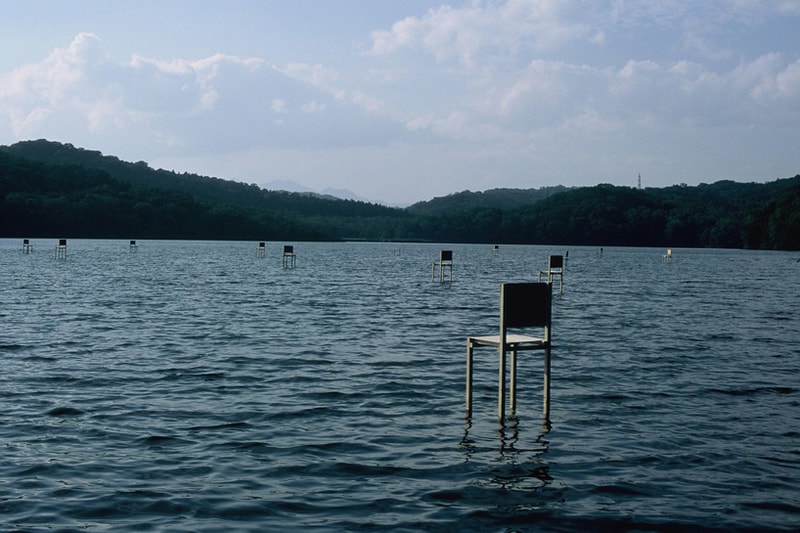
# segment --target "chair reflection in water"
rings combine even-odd
[[[557,276],[559,277],[559,293],[563,292],[564,255],[550,255],[548,261],[548,266],[547,270],[539,271],[538,276],[538,281],[542,283],[542,278],[546,277],[547,283],[552,283],[554,278]]]
[[[517,352],[540,350],[544,351],[543,411],[545,420],[549,420],[550,400],[550,386],[551,314],[552,287],[550,283],[505,283],[501,285],[500,308],[500,328],[499,335],[483,336],[468,336],[467,342],[466,403],[466,417],[471,419],[472,413],[473,348],[483,346],[497,347],[499,356],[498,407],[498,417],[501,424],[505,417],[506,391],[506,353],[511,352],[509,392],[510,415],[516,414],[517,370]],[[522,334],[517,332],[534,327],[543,333],[541,337]]]
[[[445,269],[449,269],[449,281],[452,282],[453,276],[453,254],[452,250],[442,250],[440,253],[440,257],[439,261],[432,264],[432,281],[435,280],[436,269],[439,268],[439,281],[440,283],[445,281]]]
[[[292,245],[285,245],[283,253],[283,268],[294,268],[296,265],[296,254]]]

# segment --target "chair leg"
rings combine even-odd
[[[471,418],[472,414],[472,392],[473,370],[473,348],[472,344],[468,339],[467,344],[467,354],[466,377],[466,418]]]
[[[550,406],[550,392],[551,370],[551,350],[548,346],[545,350],[544,359],[544,371],[543,394],[543,415],[545,420],[549,422]]]
[[[509,386],[510,392],[509,391],[510,403],[510,415],[516,415],[516,402],[517,382],[516,378],[517,362],[517,354],[516,350],[511,350],[510,371],[510,382]]]
[[[501,342],[499,349],[499,367],[498,390],[498,418],[501,424],[503,423],[505,412],[505,384],[506,362],[505,346]]]

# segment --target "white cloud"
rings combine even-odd
[[[272,67],[277,71],[291,79],[301,82],[319,90],[331,96],[339,103],[345,105],[352,105],[369,113],[378,114],[386,110],[386,104],[382,100],[360,90],[344,87],[348,81],[336,70],[319,64],[291,63],[283,67]],[[316,103],[310,108],[304,108],[305,113],[313,108],[313,111],[321,111],[325,107]],[[367,78],[371,77],[368,73]]]
[[[219,54],[195,61],[175,60],[167,62],[152,60],[135,55],[128,65],[115,64],[103,51],[101,40],[93,34],[81,33],[65,48],[56,49],[41,62],[24,66],[2,77],[0,85],[0,110],[8,116],[13,134],[20,138],[47,132],[48,124],[64,126],[69,121],[74,132],[79,132],[81,124],[72,122],[77,117],[89,132],[97,133],[108,130],[122,130],[134,124],[163,114],[189,115],[212,111],[220,97],[214,83],[226,67],[256,70],[264,61],[251,58],[239,58]]]
[[[422,50],[433,55],[439,62],[455,57],[467,65],[472,65],[474,57],[478,51],[488,45],[493,38],[492,26],[498,23],[501,15],[497,10],[489,9],[474,4],[468,7],[460,9],[444,6],[431,10],[422,17],[408,17],[395,23],[389,31],[373,31],[371,53],[375,55],[383,55],[395,53],[403,49]],[[513,40],[514,28],[506,28],[503,33]]]
[[[605,31],[591,26],[588,14],[595,9],[590,4],[560,0],[510,0],[506,2],[475,2],[464,8],[445,6],[430,10],[422,17],[408,17],[395,23],[390,30],[379,30],[372,33],[371,54],[378,56],[396,53],[404,49],[425,51],[441,62],[455,58],[464,66],[473,67],[480,62],[479,56],[486,52],[502,55],[524,49],[548,50],[576,41],[599,45],[606,43]]]
[[[800,59],[787,66],[784,70],[777,74],[776,78],[775,91],[777,96],[786,98],[795,102],[800,98]]]
[[[294,62],[282,67],[273,66],[274,69],[292,79],[304,82],[321,89],[329,90],[341,79],[341,75],[334,69],[318,64],[312,65],[307,63]]]
[[[204,41],[204,53],[193,52],[195,43],[177,30],[170,47],[153,47],[146,42],[127,41],[109,29],[109,47],[92,33],[79,34],[69,43],[0,75],[0,133],[7,139],[48,137],[124,156],[128,147],[136,146],[135,160],[186,160],[204,154],[203,164],[230,153],[293,153],[286,161],[326,156],[341,166],[341,175],[362,173],[358,164],[332,153],[339,150],[365,157],[370,151],[376,175],[381,174],[379,153],[392,153],[395,159],[424,150],[428,168],[441,173],[457,168],[476,177],[498,173],[478,170],[480,160],[493,169],[503,160],[504,174],[529,175],[528,164],[542,172],[562,172],[562,166],[545,162],[555,156],[566,159],[573,150],[582,152],[570,165],[601,156],[607,168],[624,161],[656,161],[667,169],[668,144],[685,146],[692,135],[708,144],[737,131],[763,139],[780,127],[784,136],[800,123],[800,53],[792,24],[800,13],[797,2],[746,0],[606,0],[470,0],[458,3],[429,3],[434,8],[417,12],[414,3],[394,6],[395,19],[386,19],[386,9],[365,1],[359,34],[342,40],[342,27],[333,32],[320,25],[304,36],[305,27],[292,28],[293,46],[259,31],[221,42]],[[640,138],[653,139],[652,152],[639,154]],[[469,158],[474,164],[454,165],[457,157]],[[313,172],[326,173],[331,165],[319,165]],[[121,61],[108,53],[125,49]]]
[[[250,127],[263,128],[272,123],[266,116],[273,112],[287,113],[291,102],[278,97],[263,97],[264,93],[298,94],[293,104],[297,110],[305,103],[304,113],[324,110],[324,102],[314,100],[320,90],[298,91],[297,83],[272,69],[263,70],[264,60],[217,54],[195,60],[175,59],[157,61],[134,53],[128,63],[115,62],[104,52],[100,38],[86,33],[77,35],[68,47],[56,49],[41,61],[20,67],[0,78],[0,117],[5,117],[10,133],[17,139],[43,137],[68,140],[76,144],[93,145],[101,143],[113,150],[132,144],[145,147],[157,146],[202,151],[230,143],[253,143]]]
[[[217,81],[226,82],[225,77],[236,76],[241,72],[256,71],[264,64],[263,60],[256,58],[243,58],[221,54],[216,54],[197,60],[176,59],[169,61],[152,60],[134,54],[129,66],[135,71],[129,81],[140,85],[146,99],[136,98],[146,106],[157,107],[159,93],[171,100],[169,107],[158,111],[189,114],[200,113],[212,110],[220,97],[217,85]]]
[[[324,111],[326,106],[317,102],[315,99],[311,101],[306,103],[301,106],[302,112],[307,113],[318,113]]]
[[[14,134],[19,136],[35,129],[55,113],[63,102],[79,102],[87,92],[94,94],[95,90],[91,85],[86,83],[88,73],[95,63],[102,61],[102,55],[99,50],[100,42],[96,36],[86,33],[81,33],[70,43],[69,47],[56,49],[40,63],[23,66],[0,78],[0,107],[9,117]]]
[[[683,60],[675,63],[661,63],[651,60],[629,60],[619,69],[573,64],[557,61],[534,60],[523,70],[508,73],[489,84],[477,84],[472,98],[438,111],[419,115],[407,121],[407,129],[417,132],[426,131],[447,139],[497,141],[543,134],[548,131],[574,131],[593,136],[625,129],[671,132],[687,127],[741,128],[796,124],[800,117],[800,60],[787,64],[778,54],[768,54],[726,71],[714,71],[706,65]]]
[[[46,108],[36,107],[26,113],[21,113],[14,109],[8,111],[11,126],[15,135],[21,137],[27,134],[27,132],[34,131],[38,125],[45,121],[51,110]]]
[[[276,98],[272,100],[271,108],[274,113],[286,113],[286,101],[280,98]]]
[[[736,53],[726,24],[747,28],[753,17],[762,20],[774,15],[774,6],[760,2],[747,5],[720,0],[691,4],[675,0],[660,2],[618,1],[609,4],[559,0],[510,0],[506,2],[472,2],[460,8],[444,6],[396,22],[388,29],[371,33],[370,56],[390,60],[393,70],[408,73],[403,79],[383,78],[383,84],[414,90],[414,73],[431,74],[460,87],[447,101],[434,92],[422,93],[426,80],[421,80],[417,107],[398,111],[403,99],[384,97],[381,103],[388,116],[402,116],[409,132],[434,134],[444,140],[497,142],[545,135],[549,131],[571,131],[594,136],[625,129],[674,132],[686,127],[768,127],[777,122],[786,124],[796,119],[799,112],[785,109],[797,101],[798,63],[785,62],[780,55],[766,54],[747,58],[739,52],[740,64],[729,64]],[[422,62],[426,57],[435,62],[437,70]],[[454,63],[465,68],[452,69]]]

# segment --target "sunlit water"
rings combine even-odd
[[[54,240],[34,240],[34,254],[22,254],[22,240],[0,240],[0,519],[3,531],[265,531],[282,530],[352,531],[797,530],[800,522],[800,253],[677,249],[670,264],[662,262],[663,249],[565,248],[463,245],[295,243],[297,268],[281,268],[282,243],[267,243],[267,257],[256,258],[255,243],[139,241],[138,253],[130,253],[127,241],[70,241],[67,260],[54,259]],[[475,413],[470,423],[464,420],[465,336],[496,332],[500,282],[534,280],[549,255],[569,250],[563,293],[554,296],[551,429],[542,423],[542,354],[534,351],[520,362],[519,416],[500,428],[496,416],[496,351],[476,350]],[[431,265],[443,248],[455,250],[454,282],[431,282]]]

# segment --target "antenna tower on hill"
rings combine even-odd
[[[642,188],[641,181],[641,175],[639,172],[638,177],[638,189],[640,189]]]

